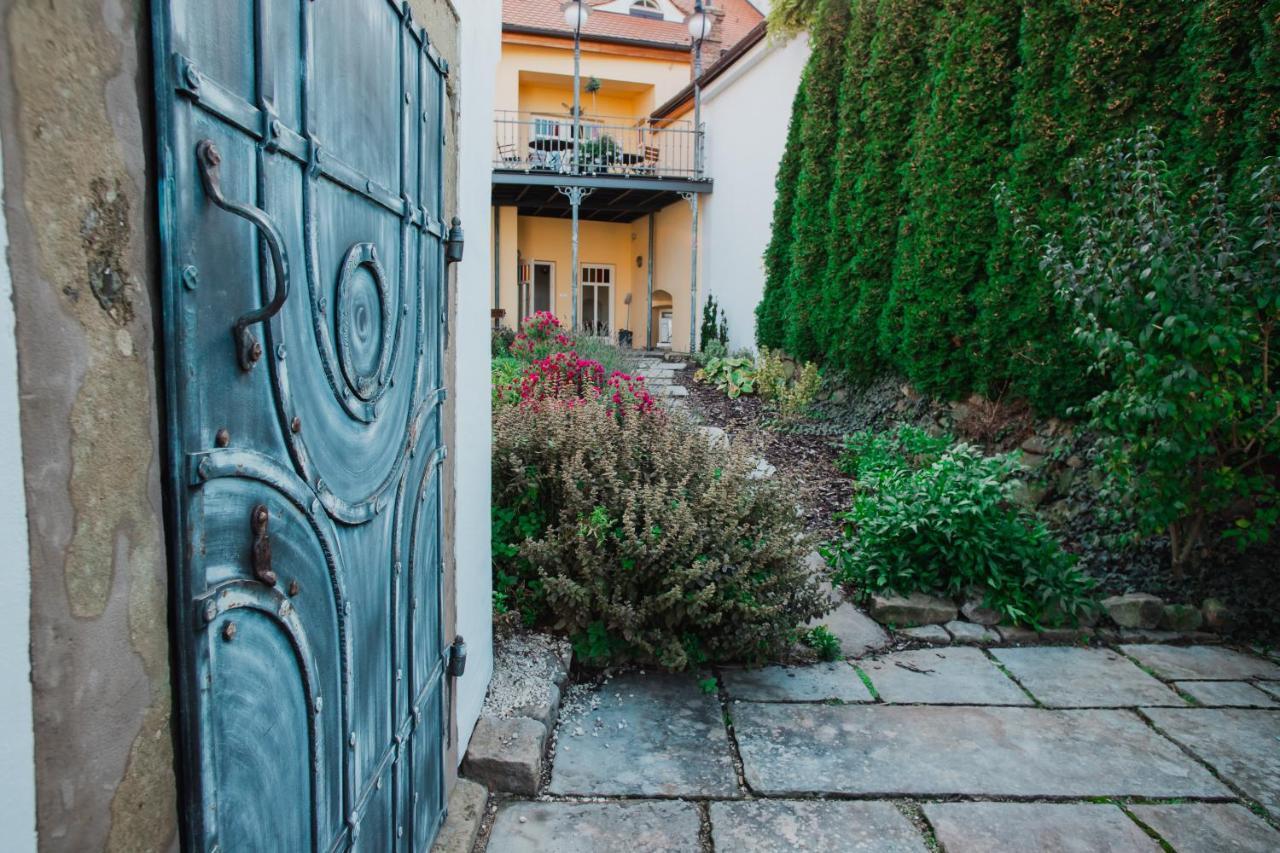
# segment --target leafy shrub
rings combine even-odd
[[[728,338],[727,316],[724,310],[720,308],[714,295],[708,294],[702,308],[702,314],[700,330],[700,351],[705,352],[710,344],[718,343],[722,348],[727,348]]]
[[[491,357],[496,358],[504,357],[509,355],[510,347],[515,339],[515,332],[511,329],[502,326],[492,329],[491,336]]]
[[[513,512],[501,518],[503,551],[494,550],[498,585],[512,599],[533,609],[532,619],[568,634],[582,658],[591,662],[652,661],[675,670],[717,660],[762,661],[785,649],[797,626],[824,611],[825,599],[802,562],[805,547],[792,503],[781,483],[749,477],[754,465],[745,453],[711,445],[688,423],[659,411],[612,414],[602,405],[524,404],[494,411],[494,503]]]
[[[711,359],[720,358],[725,358],[728,354],[728,350],[725,344],[718,340],[714,339],[710,341],[704,341],[701,350],[693,356],[694,361],[701,367],[705,367]]]
[[[600,362],[607,376],[615,372],[630,373],[634,370],[635,361],[628,352],[606,338],[589,335],[572,335],[572,348],[579,356]]]
[[[1104,434],[1101,457],[1112,498],[1143,534],[1168,531],[1175,574],[1198,562],[1217,533],[1245,544],[1267,539],[1280,516],[1280,493],[1271,466],[1280,450],[1280,394],[1274,336],[1280,317],[1280,171],[1273,162],[1253,174],[1247,227],[1231,215],[1221,181],[1211,175],[1198,192],[1198,204],[1188,209],[1174,202],[1158,139],[1150,129],[1114,143],[1093,163],[1077,162],[1072,176],[1082,213],[1066,236],[1051,233],[1043,243],[1043,267],[1078,324],[1074,333],[1110,386],[1083,406],[1092,428]],[[1034,241],[1038,232],[1022,223],[1025,236]]]
[[[802,644],[814,650],[821,661],[834,661],[840,657],[842,649],[840,640],[824,625],[818,625],[803,633],[800,639]]]
[[[527,367],[527,363],[510,356],[505,355],[494,357],[491,362],[491,381],[494,404],[513,403],[519,400],[519,382]]]
[[[800,419],[807,413],[822,383],[816,363],[808,362],[792,371],[792,377],[788,379],[783,353],[762,346],[758,362],[756,386],[759,394],[776,412],[778,420],[785,423]]]
[[[844,522],[841,536],[822,550],[838,579],[871,591],[944,593],[951,596],[981,594],[987,606],[998,610],[1012,623],[1073,622],[1089,606],[1093,582],[1074,568],[1075,558],[1063,551],[1044,526],[1014,501],[1016,454],[985,457],[979,448],[904,426],[896,431],[877,434],[859,433],[848,438],[842,466],[856,475],[857,490],[851,510],[838,516]]]
[[[521,321],[520,330],[515,336],[509,348],[510,355],[530,361],[541,359],[555,352],[569,349],[574,346],[574,340],[566,332],[554,314],[545,311],[534,313]]]
[[[753,394],[756,389],[757,372],[754,360],[746,355],[737,357],[715,357],[708,359],[707,364],[697,372],[696,378],[710,383],[733,399],[745,394]]]

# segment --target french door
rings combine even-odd
[[[582,330],[594,336],[609,337],[612,333],[612,290],[614,269],[612,265],[582,264],[580,277],[581,293],[580,317],[582,318]]]

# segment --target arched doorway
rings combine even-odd
[[[657,348],[670,349],[672,336],[674,326],[673,303],[671,294],[663,289],[653,290],[651,302],[650,339],[647,346],[651,349]]]

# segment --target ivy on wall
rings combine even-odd
[[[1170,165],[1185,190],[1196,186],[1205,167],[1217,166],[1232,186],[1280,148],[1280,0],[1205,0],[1175,4],[1158,0],[818,0],[810,60],[796,97],[778,183],[764,297],[757,309],[758,343],[823,363],[855,380],[869,380],[885,370],[899,371],[927,393],[957,397],[976,391],[1025,397],[1043,411],[1058,411],[1087,395],[1089,375],[1035,260],[1014,239],[1008,216],[993,203],[992,185],[1003,180],[1040,223],[1055,228],[1077,212],[1065,184],[1070,161],[1141,125],[1154,125],[1166,141]]]

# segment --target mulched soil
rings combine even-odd
[[[691,369],[678,379],[689,391],[688,403],[704,423],[725,429],[734,443],[745,446],[777,468],[779,473],[797,486],[797,498],[807,529],[819,538],[829,538],[837,531],[839,524],[834,515],[849,508],[854,482],[835,467],[840,449],[839,439],[828,436],[781,432],[768,428],[762,404],[758,397],[746,396],[733,400],[711,385],[694,380]]]
[[[891,383],[857,396],[845,409],[827,404],[816,407],[824,416],[795,430],[781,431],[770,427],[761,400],[752,396],[732,400],[711,385],[695,380],[692,366],[674,379],[689,389],[688,406],[704,423],[724,428],[736,444],[745,445],[777,467],[779,474],[794,484],[807,529],[821,540],[832,537],[840,527],[835,515],[848,509],[853,493],[853,481],[836,468],[842,434],[860,429],[881,429],[903,422],[922,424],[936,421],[945,405],[920,399],[905,407]],[[1230,546],[1206,560],[1203,571],[1175,580],[1168,568],[1167,542],[1156,537],[1119,552],[1089,542],[1102,528],[1091,509],[1064,526],[1051,525],[1067,549],[1080,556],[1081,566],[1099,581],[1100,596],[1130,592],[1149,592],[1172,602],[1199,604],[1208,596],[1223,600],[1237,614],[1237,638],[1272,644],[1280,642],[1280,533],[1268,544],[1240,553]],[[1080,481],[1072,490],[1072,500],[1089,504],[1096,502],[1092,488]],[[1000,440],[996,449],[1009,449],[1018,443]]]

